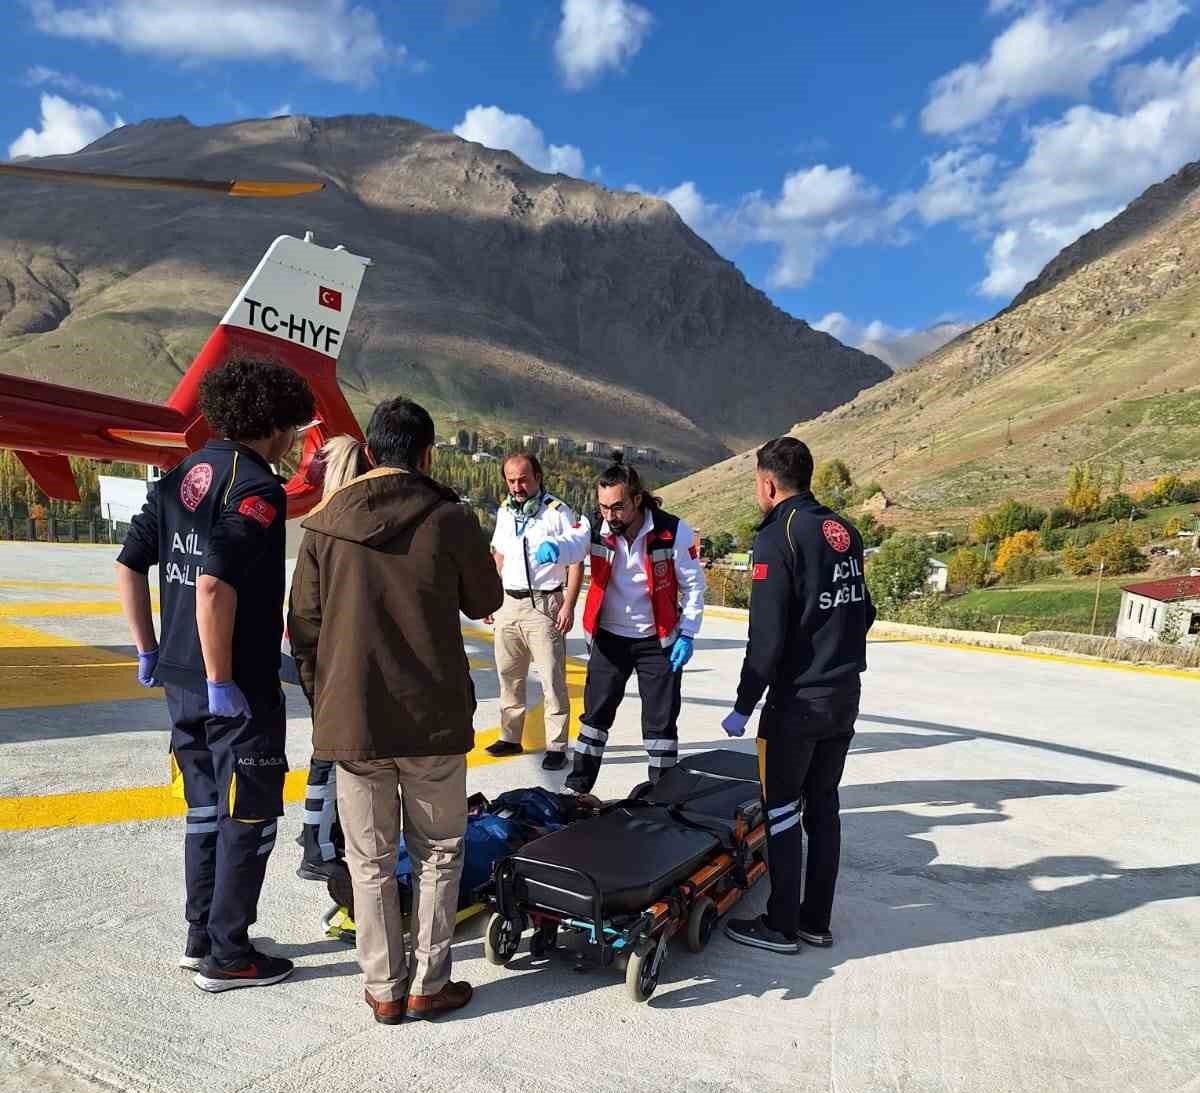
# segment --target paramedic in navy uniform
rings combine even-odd
[[[805,444],[788,436],[768,442],[757,452],[756,493],[764,517],[754,545],[749,639],[734,710],[721,723],[728,736],[740,737],[764,690],[768,697],[759,721],[758,742],[767,818],[771,892],[764,916],[726,922],[725,933],[737,942],[777,952],[799,952],[801,941],[818,946],[832,945],[830,922],[840,855],[839,786],[859,707],[860,675],[866,668],[866,634],[876,618],[863,575],[863,546],[855,527],[818,502],[810,491],[814,460]],[[801,821],[809,839],[806,868],[803,872]]]
[[[192,454],[152,487],[144,510],[133,520],[116,567],[121,601],[138,649],[138,678],[144,686],[164,685],[172,723],[171,749],[182,774],[187,807],[185,846],[187,945],[179,966],[196,972],[195,985],[210,992],[275,983],[292,973],[291,961],[258,953],[248,939],[283,804],[286,717],[279,677],[283,620],[286,501],[283,485],[270,466],[292,447],[299,427],[313,420],[314,398],[304,379],[279,364],[236,360],[205,376],[200,387],[200,408],[216,439]],[[159,567],[162,642],[155,638],[147,573],[155,563]]]
[[[662,510],[657,499],[644,491],[636,470],[614,454],[614,463],[598,478],[598,513],[591,523],[591,581],[585,605],[583,624],[590,648],[580,732],[574,747],[573,768],[565,783],[567,791],[589,794],[598,776],[607,739],[630,676],[636,672],[642,708],[643,743],[648,755],[650,781],[655,781],[677,762],[682,667],[690,660],[703,618],[705,581],[694,534],[684,521]]]

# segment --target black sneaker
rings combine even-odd
[[[296,871],[296,875],[301,879],[321,882],[327,884],[332,880],[348,875],[348,868],[342,859],[334,859],[329,861],[311,862],[304,859]]]
[[[829,931],[813,931],[802,928],[798,930],[798,937],[809,945],[820,947],[831,947],[833,944],[833,934]]]
[[[193,938],[189,936],[186,946],[184,955],[178,960],[178,968],[194,972],[199,971],[202,963],[210,954],[210,944],[207,936],[200,938]]]
[[[521,744],[501,740],[497,740],[490,745],[485,749],[486,753],[491,756],[497,758],[514,756],[523,754],[523,748]]]
[[[558,771],[563,769],[566,765],[567,761],[565,753],[561,751],[555,751],[553,752],[547,752],[542,761],[542,769],[548,771]]]
[[[728,920],[723,927],[726,936],[738,943],[775,952],[793,954],[800,952],[800,942],[798,937],[791,938],[779,931],[774,930],[767,925],[765,914],[753,919],[738,919]]]
[[[268,956],[252,949],[246,957],[230,964],[220,965],[210,956],[204,959],[193,981],[198,988],[207,992],[214,993],[240,988],[272,985],[288,977],[295,970],[292,961],[283,958]]]

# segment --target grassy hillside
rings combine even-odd
[[[1171,471],[1194,476],[1200,468],[1200,191],[1193,171],[1180,181],[1172,216],[1151,219],[1140,233],[1127,225],[1114,233],[1115,250],[1091,249],[1088,263],[1046,280],[1044,289],[968,332],[914,367],[861,394],[852,403],[798,425],[792,432],[810,444],[817,460],[844,459],[857,481],[878,480],[895,506],[882,515],[887,522],[922,528],[958,523],[1009,496],[1046,505],[1060,498],[1070,464],[1086,461],[1110,472],[1123,463],[1125,482],[1132,485]],[[666,492],[671,506],[708,530],[730,528],[753,511],[753,453],[745,453],[671,486]],[[1112,224],[1141,215],[1137,201]]]

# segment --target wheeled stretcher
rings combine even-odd
[[[718,921],[765,872],[766,832],[756,756],[726,749],[688,756],[653,785],[643,784],[626,800],[603,808],[600,813],[533,841],[497,864],[493,894],[494,908],[485,939],[485,954],[493,964],[506,964],[516,956],[523,932],[532,925],[530,952],[538,960],[552,950],[572,951],[579,965],[625,963],[627,992],[637,1001],[646,1001],[656,989],[671,937],[685,932],[688,948],[697,953],[706,945]]]

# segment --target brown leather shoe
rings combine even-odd
[[[409,995],[407,1015],[414,1019],[425,1019],[462,1008],[471,1000],[473,993],[472,987],[466,982],[447,982],[440,991],[432,995]]]
[[[389,1001],[378,1001],[368,991],[364,991],[365,1002],[372,1008],[375,1020],[379,1023],[387,1025],[398,1025],[404,1020],[406,1012],[407,996],[402,996],[399,1000]]]

